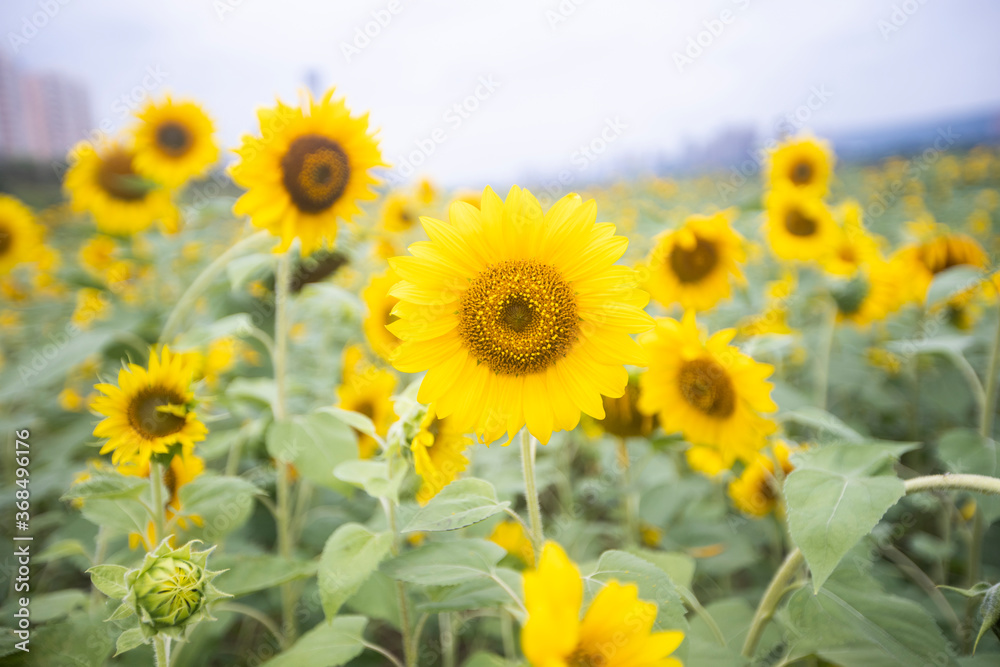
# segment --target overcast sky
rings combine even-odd
[[[325,86],[335,85],[356,111],[370,110],[388,160],[398,165],[418,140],[434,149],[419,171],[446,182],[465,185],[506,184],[525,174],[554,173],[575,165],[577,149],[602,135],[613,138],[605,157],[654,152],[678,153],[688,141],[703,141],[725,126],[751,124],[766,133],[783,115],[812,100],[815,107],[808,124],[820,131],[895,124],[1000,107],[1000,4],[994,0],[707,0],[358,0],[1,0],[0,15],[5,51],[24,67],[59,70],[85,81],[91,92],[94,120],[121,121],[122,98],[141,85],[149,70],[159,69],[163,80],[153,92],[192,96],[205,104],[219,124],[221,140],[229,147],[255,126],[254,108],[272,104],[276,95],[293,101],[311,69]],[[375,11],[385,24],[366,46],[355,32],[372,20]],[[477,93],[481,99],[467,102],[476,109],[462,116],[452,106]],[[827,99],[817,104],[811,90],[823,90]],[[701,40],[701,52],[689,48],[689,40]],[[45,24],[34,33],[26,23]],[[54,17],[42,21],[45,6]]]

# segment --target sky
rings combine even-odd
[[[333,85],[357,113],[369,111],[385,155],[402,177],[416,161],[415,173],[455,186],[506,185],[522,177],[586,168],[590,162],[613,163],[630,155],[674,155],[730,126],[752,126],[767,136],[785,115],[800,110],[806,128],[818,133],[896,125],[1000,107],[1000,4],[992,0],[706,0],[326,0],[2,0],[0,11],[4,53],[24,67],[58,71],[82,80],[90,90],[95,125],[106,119],[119,126],[139,98],[168,94],[200,100],[218,123],[220,142],[230,148],[256,127],[255,108],[298,99],[311,71],[323,90]]]

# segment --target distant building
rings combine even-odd
[[[64,157],[73,144],[86,137],[92,126],[89,97],[85,87],[73,79],[57,73],[24,71],[5,55],[0,54],[0,157],[14,157],[44,160]]]

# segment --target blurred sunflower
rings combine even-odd
[[[537,569],[526,571],[524,575],[524,599],[527,615],[521,634],[522,651],[529,663],[537,667],[567,667],[579,665],[599,665],[603,667],[682,667],[678,659],[667,657],[683,642],[684,634],[679,631],[653,632],[658,612],[657,604],[639,599],[637,585],[610,581],[595,595],[585,613],[581,616],[584,586],[580,571],[557,543],[545,542]]]
[[[770,155],[769,168],[769,181],[772,188],[790,187],[813,196],[820,197],[827,194],[834,163],[834,155],[827,142],[810,137],[796,137],[788,140],[779,145]]]
[[[160,221],[168,232],[175,230],[180,215],[172,203],[169,191],[160,185],[139,175],[134,168],[135,153],[131,147],[119,142],[106,143],[96,148],[82,141],[70,153],[71,164],[65,176],[64,185],[70,199],[71,208],[76,211],[87,211],[92,215],[99,230],[107,234],[128,235],[143,231],[155,222]]]
[[[94,387],[104,395],[95,398],[91,405],[92,411],[105,417],[94,430],[94,436],[108,439],[101,449],[100,454],[112,453],[112,462],[116,465],[125,462],[139,464],[150,461],[151,456],[168,453],[173,446],[180,446],[182,454],[191,454],[196,443],[204,439],[208,430],[198,419],[193,409],[193,396],[190,387],[194,370],[183,355],[174,354],[165,346],[158,352],[154,349],[150,354],[148,368],[132,363],[118,373],[118,385],[103,383]]]
[[[78,252],[78,259],[81,266],[89,272],[96,275],[102,275],[114,260],[117,249],[117,244],[113,238],[102,234],[98,234],[88,239],[80,248]]]
[[[151,101],[136,115],[140,122],[134,131],[135,151],[134,167],[137,172],[170,188],[177,188],[190,179],[204,174],[218,159],[219,149],[213,138],[214,128],[212,121],[202,107],[192,101],[174,101],[168,96],[160,103]]]
[[[899,266],[881,260],[877,260],[847,279],[835,282],[831,287],[831,293],[836,304],[838,322],[849,322],[861,327],[883,319],[902,305],[900,294],[904,289],[908,279],[905,275],[900,275]]]
[[[416,196],[419,202],[424,205],[430,205],[436,198],[438,193],[437,189],[431,180],[423,176],[418,182],[416,186]]]
[[[785,442],[777,441],[772,445],[771,452],[773,457],[762,452],[750,463],[746,466],[740,476],[729,483],[728,493],[737,509],[746,514],[756,517],[762,517],[776,510],[781,514],[784,510],[778,503],[778,480],[775,475],[775,460],[782,469],[781,480],[795,469],[789,459],[790,455],[800,448],[790,447]]]
[[[236,184],[248,189],[233,206],[236,214],[249,216],[255,226],[267,229],[282,240],[276,251],[286,251],[296,237],[301,239],[303,256],[336,239],[338,218],[349,222],[360,210],[358,201],[375,199],[376,194],[368,187],[378,182],[369,172],[373,167],[384,166],[375,138],[370,134],[367,115],[354,118],[342,99],[334,101],[332,89],[318,102],[310,98],[308,110],[289,107],[279,101],[275,109],[262,109],[258,113],[262,137],[246,136],[237,152],[241,160],[230,169]]]
[[[39,252],[42,248],[43,230],[35,221],[31,210],[19,200],[10,196],[0,194],[0,276],[10,274],[16,265],[37,260]]]
[[[384,274],[372,278],[369,284],[362,293],[367,309],[367,313],[362,323],[363,330],[370,347],[377,355],[389,362],[401,341],[386,327],[399,319],[392,312],[399,299],[388,294],[392,288],[400,279],[390,267]]]
[[[511,555],[528,567],[533,567],[535,563],[534,550],[530,539],[521,521],[505,520],[498,523],[490,534],[489,539],[503,548]]]
[[[422,478],[422,483],[417,492],[416,499],[421,506],[425,505],[446,486],[456,479],[458,475],[466,469],[468,461],[463,454],[464,450],[473,443],[472,439],[466,436],[464,430],[457,428],[452,418],[442,418],[437,415],[434,406],[429,406],[411,443],[411,450],[413,454],[415,471]]]
[[[342,362],[342,383],[336,389],[340,408],[363,414],[373,421],[377,435],[384,437],[394,419],[393,403],[392,398],[397,382],[396,375],[387,370],[382,370],[363,362],[363,354],[360,346],[352,345],[344,348]],[[363,459],[372,458],[378,451],[379,447],[377,441],[369,435],[358,432],[359,457]]]
[[[649,274],[644,286],[653,298],[666,307],[678,303],[685,309],[707,310],[730,296],[732,282],[743,283],[744,279],[739,264],[746,259],[742,237],[732,229],[727,214],[720,212],[711,216],[691,215],[679,229],[667,231],[658,237],[647,261]]]
[[[384,230],[391,233],[398,233],[410,230],[417,224],[418,218],[410,200],[406,195],[395,193],[388,196],[382,210],[381,224]]]
[[[640,392],[638,376],[630,375],[623,396],[616,398],[606,396],[602,397],[605,414],[605,418],[596,422],[605,433],[621,438],[636,437],[648,437],[655,428],[657,422],[656,416],[642,413],[638,408],[638,404]]]
[[[693,445],[706,447],[717,452],[722,466],[728,468],[737,459],[750,460],[763,444],[764,437],[775,430],[775,424],[761,414],[777,411],[777,407],[770,396],[772,385],[765,380],[773,371],[773,366],[757,362],[729,344],[735,334],[735,329],[720,330],[703,342],[693,311],[688,311],[681,321],[667,318],[658,319],[656,328],[640,338],[651,359],[650,367],[641,377],[639,407],[645,413],[659,415],[661,425],[668,432],[680,432]]]
[[[778,258],[790,260],[808,260],[821,259],[829,253],[837,238],[837,225],[830,211],[821,199],[806,194],[794,188],[773,189],[767,196],[766,203],[767,216],[765,226],[765,230],[770,247]]]
[[[880,247],[879,238],[869,233],[864,227],[862,219],[862,208],[858,202],[851,200],[840,206],[840,214],[842,218],[842,224],[837,231],[837,238],[828,255],[823,258],[823,268],[830,274],[841,276],[851,276],[862,267],[880,260]]]
[[[967,235],[953,232],[943,225],[918,225],[919,232],[924,236],[923,240],[900,248],[892,257],[892,261],[898,265],[900,270],[909,276],[910,297],[921,301],[926,297],[927,291],[936,274],[957,266],[969,266],[975,268],[986,268],[989,260],[984,250],[976,240]]]
[[[449,223],[426,218],[421,219],[430,241],[410,245],[412,256],[395,258],[389,262],[402,280],[389,293],[401,299],[392,312],[401,318],[388,328],[403,341],[392,362],[402,372],[428,371],[421,383],[418,401],[434,404],[439,415],[455,421],[462,430],[475,431],[481,441],[491,443],[506,431],[511,437],[526,423],[530,433],[546,444],[553,430],[575,429],[582,411],[598,420],[605,417],[601,396],[621,397],[629,378],[623,364],[643,365],[646,356],[630,335],[649,329],[653,320],[642,310],[649,296],[638,288],[634,270],[616,264],[629,243],[609,223],[595,224],[597,205],[574,194],[562,198],[545,215],[534,196],[514,186],[504,203],[489,187],[483,193],[481,210],[459,201],[451,205]]]

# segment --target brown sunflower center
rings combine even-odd
[[[808,215],[798,208],[792,208],[786,212],[785,221],[785,226],[788,232],[794,236],[803,237],[807,237],[815,234],[818,226],[816,220]]]
[[[333,205],[343,194],[347,186],[350,174],[350,167],[347,155],[339,144],[323,136],[311,134],[299,137],[293,141],[281,161],[283,176],[283,183],[292,201],[302,212],[315,214],[323,212]]]
[[[696,236],[696,244],[691,248],[685,248],[679,245],[674,245],[669,257],[669,261],[672,272],[682,283],[695,283],[700,281],[711,273],[718,263],[718,251],[715,244],[708,240]]]
[[[174,121],[163,122],[157,129],[156,136],[157,144],[162,151],[173,157],[179,157],[187,153],[193,143],[191,132],[181,123]]]
[[[518,375],[538,372],[550,366],[567,353],[575,342],[579,332],[579,322],[573,290],[554,267],[531,260],[506,260],[489,267],[474,279],[461,300],[459,334],[475,358],[499,375]]]
[[[132,168],[132,154],[122,149],[116,149],[103,158],[97,172],[97,179],[100,186],[111,197],[124,201],[137,201],[142,199],[146,196],[148,189],[143,181]]]
[[[0,256],[4,255],[13,247],[14,238],[9,228],[0,222]]]
[[[702,358],[684,362],[680,370],[679,377],[680,393],[689,404],[709,416],[717,418],[726,418],[733,414],[736,406],[735,390],[729,375],[723,366],[712,359]]]
[[[186,424],[185,418],[158,409],[162,406],[172,405],[180,405],[184,403],[184,399],[168,390],[153,387],[138,393],[129,404],[127,411],[128,420],[132,428],[146,439],[160,438],[179,432]]]
[[[809,184],[813,180],[814,170],[813,165],[807,161],[803,160],[796,163],[792,168],[790,172],[790,179],[795,185],[800,186]]]

